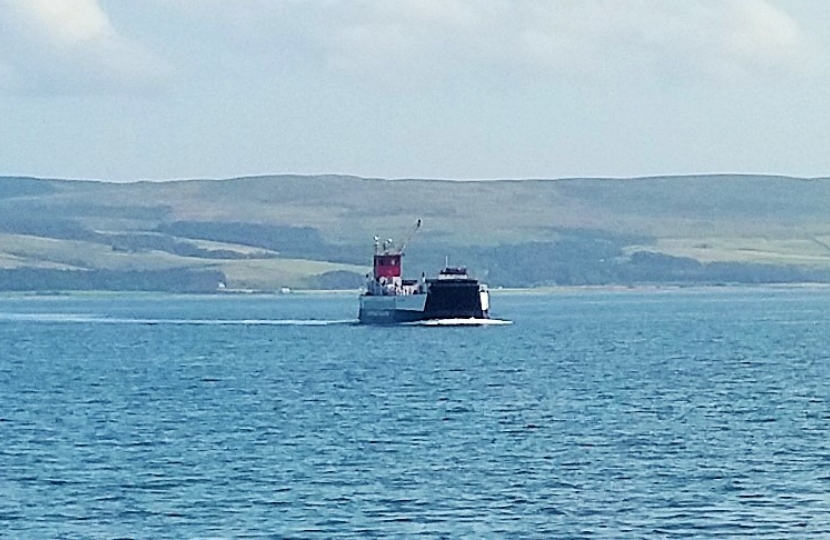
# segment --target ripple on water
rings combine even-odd
[[[735,291],[607,294],[592,293],[499,297],[498,307],[512,326],[371,328],[352,324],[353,299],[177,298],[174,306],[160,296],[63,299],[58,303],[17,301],[0,306],[0,441],[0,529],[12,537],[86,538],[337,537],[715,537],[819,537],[830,532],[826,484],[830,476],[830,443],[827,439],[830,332],[830,291]]]

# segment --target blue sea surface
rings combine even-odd
[[[0,537],[49,539],[180,538],[765,538],[827,537],[830,529],[830,289],[750,289],[492,294],[493,313],[513,325],[476,327],[368,327],[355,324],[357,300],[354,296],[280,295],[172,296],[168,295],[0,296]]]

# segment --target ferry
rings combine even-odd
[[[391,239],[382,243],[375,236],[375,248],[372,273],[367,275],[365,291],[360,295],[359,322],[365,324],[389,324],[446,321],[455,321],[466,324],[485,323],[489,318],[489,292],[488,287],[468,275],[466,268],[445,266],[435,278],[427,278],[422,272],[421,279],[402,279],[402,261],[407,241],[396,247]],[[422,221],[418,220],[412,234],[419,229]]]

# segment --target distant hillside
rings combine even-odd
[[[830,282],[830,179],[802,179],[768,176],[712,175],[625,179],[510,180],[470,182],[427,180],[385,180],[338,176],[278,176],[166,182],[115,183],[0,177],[0,289],[33,290],[95,289],[182,290],[313,288],[357,287],[371,256],[373,236],[403,238],[418,218],[425,224],[407,248],[407,268],[413,276],[437,270],[448,256],[452,264],[466,264],[493,286],[573,285],[578,284]]]

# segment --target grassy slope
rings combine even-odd
[[[372,235],[404,237],[418,217],[425,222],[416,242],[425,245],[493,245],[534,241],[554,241],[564,229],[584,229],[619,235],[637,235],[654,240],[629,247],[629,251],[645,249],[706,261],[766,262],[830,267],[830,181],[752,176],[712,176],[610,180],[604,179],[462,182],[418,180],[379,180],[337,176],[310,177],[282,176],[213,181],[209,180],[156,183],[108,184],[94,182],[26,180],[21,186],[9,182],[0,192],[0,213],[6,220],[59,219],[75,222],[90,230],[102,232],[149,231],[165,220],[241,221],[317,228],[329,242],[367,246],[368,257]],[[131,253],[113,252],[108,246],[80,241],[44,239],[20,234],[0,234],[0,267],[30,266],[68,268],[150,269],[177,266],[208,266],[221,268],[235,285],[254,288],[302,287],[309,276],[332,270],[366,271],[364,267],[283,259],[217,260],[188,258],[155,251]],[[235,245],[200,245],[251,254],[251,248]]]
[[[180,256],[158,251],[144,251],[132,253],[116,252],[107,246],[89,242],[47,239],[20,235],[0,234],[0,268],[13,268],[28,267],[72,270],[93,269],[124,270],[156,270],[182,267],[193,268],[218,268],[226,274],[229,284],[233,288],[274,290],[282,287],[303,288],[309,285],[308,277],[334,270],[341,270],[364,273],[367,268],[342,264],[281,258],[267,259],[216,260]]]
[[[708,176],[700,177],[609,180],[511,181],[489,182],[389,181],[342,178],[255,178],[226,183],[204,184],[198,194],[215,201],[209,216],[225,220],[253,205],[257,219],[318,227],[331,239],[357,243],[377,233],[401,238],[416,218],[424,218],[426,225],[418,241],[480,245],[555,240],[560,229],[588,229],[626,235],[642,235],[656,239],[653,245],[640,246],[678,256],[691,256],[704,261],[763,262],[828,266],[828,250],[815,240],[830,236],[830,217],[825,210],[830,200],[830,181],[804,180],[776,177]],[[236,190],[239,195],[236,205],[216,205],[216,192]],[[205,215],[183,207],[185,213]]]

